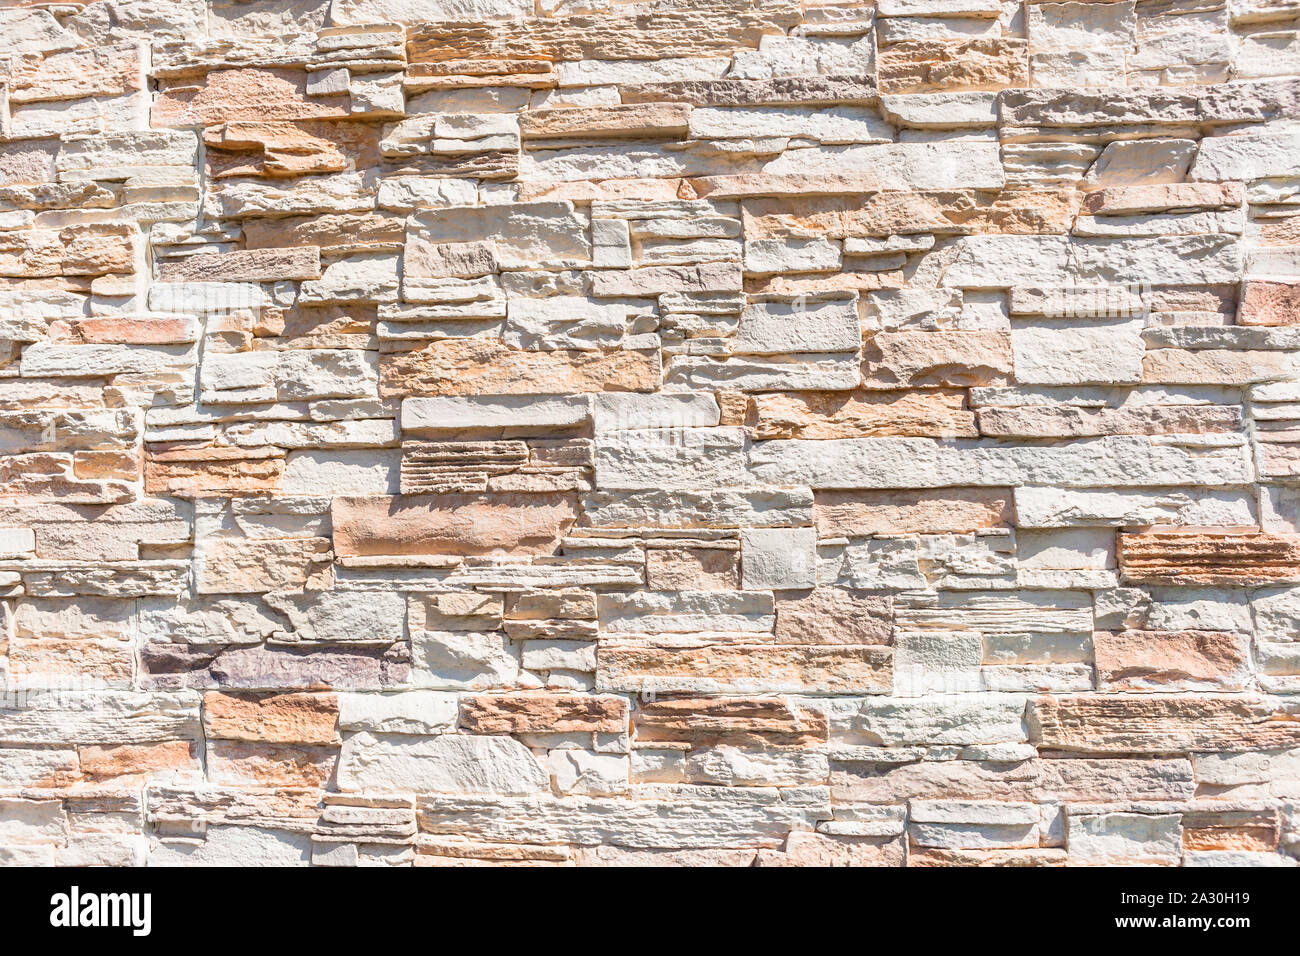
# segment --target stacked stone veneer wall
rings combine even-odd
[[[0,5],[0,862],[408,864],[412,863],[1293,864],[1300,844],[1300,3],[1283,0],[1093,2],[680,0],[641,4],[558,0],[104,0]]]

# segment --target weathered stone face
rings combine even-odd
[[[542,494],[538,495],[441,495],[335,499],[332,512],[334,532],[341,556],[432,554],[549,554],[577,516],[577,505],[572,495]]]
[[[336,728],[338,705],[335,696],[294,693],[262,695],[234,694],[212,692],[204,695],[204,714],[205,734],[210,739],[289,744],[335,744],[338,740]]]
[[[467,730],[477,733],[569,733],[580,732],[621,734],[627,730],[627,702],[623,697],[525,692],[513,694],[481,694],[465,697],[462,702],[461,723]]]
[[[1120,568],[1126,580],[1137,582],[1251,586],[1300,582],[1300,538],[1289,534],[1171,533],[1120,534]]]
[[[1063,2],[1028,0],[659,0],[611,5],[510,0],[93,0],[0,4],[0,743],[0,863],[315,865],[1235,865],[1300,863],[1300,378],[1300,6],[1290,0]]]

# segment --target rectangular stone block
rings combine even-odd
[[[708,647],[679,649],[607,644],[598,650],[597,688],[609,691],[644,691],[714,693],[887,693],[892,685],[892,652],[886,647],[845,645],[829,646],[713,645]]]
[[[819,534],[826,537],[892,534],[959,532],[1010,525],[1012,515],[1010,490],[951,489],[931,492],[891,491],[817,491],[814,509]]]
[[[889,596],[837,588],[817,587],[801,596],[784,596],[776,602],[775,638],[782,644],[812,644],[831,643],[888,645],[892,639],[892,603]]]
[[[519,733],[544,734],[589,733],[622,734],[628,730],[628,701],[622,697],[533,692],[511,694],[478,694],[462,698],[460,723],[470,733],[488,734]]]
[[[688,742],[694,747],[725,740],[742,743],[751,739],[770,746],[812,746],[827,742],[829,728],[825,716],[815,708],[805,708],[783,698],[765,697],[676,697],[661,700],[641,701],[632,715],[637,739],[658,742]]]
[[[1121,572],[1127,581],[1152,584],[1247,586],[1300,582],[1300,537],[1259,533],[1167,532],[1120,534],[1119,555]]]
[[[1027,712],[1031,740],[1040,747],[1089,754],[1121,753],[1158,754],[1199,751],[1214,752],[1248,750],[1295,746],[1300,737],[1293,716],[1283,701],[1260,697],[1187,695],[1139,695],[1131,696],[1068,696],[1035,698]]]
[[[976,437],[974,414],[965,409],[965,396],[957,390],[926,389],[914,391],[876,391],[872,390],[811,392],[791,391],[757,394],[752,397],[755,437],[760,439],[789,438],[819,439],[894,436],[919,437]]]
[[[942,443],[924,438],[875,438],[822,441],[771,441],[754,444],[749,453],[751,472],[765,482],[808,485],[816,489],[879,488],[934,488],[968,486],[1056,485],[1066,487],[1134,487],[1190,484],[1229,485],[1249,483],[1249,467],[1242,447],[1182,447],[1172,444],[1156,444],[1139,437],[1110,437],[1083,440],[1062,446],[1017,446],[959,440]]]
[[[467,396],[488,395],[547,395],[608,391],[653,391],[660,382],[659,352],[626,350],[594,351],[559,350],[542,352],[512,349],[499,342],[479,339],[437,341],[410,352],[392,352],[381,355],[379,367],[379,393],[386,397]]]
[[[339,742],[336,726],[338,718],[338,703],[334,695],[297,693],[281,694],[234,694],[222,692],[210,692],[204,695],[203,708],[204,732],[209,738],[259,743],[332,745]]]
[[[1217,690],[1230,691],[1244,689],[1250,670],[1243,638],[1234,633],[1210,631],[1126,631],[1122,632],[1098,632],[1092,637],[1100,689],[1111,691],[1170,691]]]
[[[680,104],[657,103],[613,106],[534,110],[522,115],[520,119],[520,132],[524,138],[593,137],[610,136],[681,138],[687,132],[690,108]]]
[[[578,517],[576,497],[562,494],[449,494],[445,495],[410,496],[342,497],[334,499],[331,512],[335,546],[340,557],[375,555],[506,554],[549,554]]]

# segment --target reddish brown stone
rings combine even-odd
[[[687,648],[665,648],[623,645],[602,645],[598,651],[597,685],[612,690],[637,691],[643,690],[682,691],[714,693],[742,692],[874,693],[892,689],[892,650],[886,647],[845,645],[772,646],[735,644]]]
[[[379,140],[381,127],[377,124],[306,120],[287,122],[238,121],[225,123],[205,129],[203,135],[211,178],[217,179],[241,176],[285,177],[336,172],[373,167],[380,161]]]
[[[1276,808],[1267,805],[1255,807],[1230,806],[1221,809],[1214,806],[1214,801],[1207,801],[1183,813],[1183,847],[1190,850],[1220,850],[1254,852],[1274,852],[1278,849],[1280,822]]]
[[[843,272],[839,273],[751,276],[745,277],[744,292],[755,295],[810,296],[856,291],[860,293],[887,289],[906,288],[907,282],[904,272],[897,270],[884,272]]]
[[[63,248],[62,275],[95,276],[111,273],[135,273],[135,240],[138,234],[133,224],[94,223],[63,228],[57,235]]]
[[[828,439],[891,436],[938,437],[977,437],[974,414],[965,408],[965,394],[959,391],[935,389],[909,392],[882,392],[863,390],[848,392],[781,392],[754,395],[753,435],[757,439],[787,438]]]
[[[779,642],[791,644],[873,644],[884,645],[892,643],[892,599],[886,595],[874,595],[863,592],[829,587],[817,587],[801,598],[777,600],[775,635]]]
[[[1243,196],[1242,184],[1234,182],[1208,183],[1177,183],[1108,187],[1089,193],[1082,202],[1081,212],[1088,215],[1128,215],[1164,212],[1169,210],[1208,209],[1240,206]]]
[[[324,744],[337,743],[338,700],[334,694],[289,693],[245,694],[211,692],[204,695],[203,706],[204,733],[207,737],[250,742]]]
[[[15,103],[61,100],[73,100],[94,96],[112,97],[126,95],[142,89],[144,80],[139,57],[139,47],[132,42],[52,53],[46,56],[15,56],[6,77],[9,99]]]
[[[196,340],[197,324],[191,316],[128,315],[95,317],[72,320],[55,320],[49,327],[51,340],[76,344],[109,344],[162,345],[185,344]]]
[[[626,733],[628,725],[628,701],[622,697],[537,691],[531,692],[480,694],[467,696],[461,699],[460,725],[470,733],[496,734]]]
[[[7,233],[0,236],[0,276],[29,278],[58,276],[62,274],[61,261],[62,249],[56,234],[44,230],[19,233]]]
[[[1292,215],[1285,219],[1271,220],[1264,220],[1259,223],[1259,243],[1264,246],[1287,246],[1300,244],[1300,216]]]
[[[302,216],[277,219],[248,219],[241,221],[245,245],[248,250],[306,245],[314,245],[322,248],[379,246],[396,248],[405,241],[405,218],[382,213],[354,214],[325,214],[317,216]],[[355,312],[356,308],[350,305],[349,310]]]
[[[751,406],[750,396],[742,392],[728,391],[714,393],[720,408],[720,419],[719,424],[723,426],[744,426],[750,418]]]
[[[310,306],[299,305],[287,309],[265,308],[258,317],[262,333],[281,336],[280,345],[292,339],[339,341],[339,336],[371,336],[378,306],[350,305],[346,307],[338,305]],[[346,340],[352,343],[345,347],[366,347],[366,340]],[[311,347],[304,342],[300,347]]]
[[[687,134],[690,109],[687,105],[661,103],[532,110],[520,114],[520,133],[525,138],[570,137],[620,137],[656,136],[680,139]]]
[[[647,585],[651,590],[738,590],[740,586],[740,556],[738,550],[732,549],[698,547],[694,548],[651,548],[646,551],[646,565]]]
[[[798,7],[776,0],[762,0],[752,3],[723,0],[706,5],[687,5],[650,9],[630,8],[632,12],[605,11],[602,16],[534,17],[495,21],[488,28],[479,23],[438,22],[415,25],[408,29],[408,58],[413,65],[463,60],[499,61],[506,50],[511,58],[546,61],[596,59],[652,59],[673,57],[730,56],[737,49],[756,49],[761,36],[777,33],[799,21]]]
[[[1277,848],[1277,830],[1267,827],[1217,827],[1215,828],[1185,828],[1183,832],[1183,846],[1185,850],[1204,851],[1227,851],[1273,853]]]
[[[242,68],[211,71],[197,83],[189,79],[165,84],[154,100],[150,125],[161,127],[211,126],[232,121],[251,122],[283,121],[347,116],[347,98],[311,98],[306,95],[307,74],[303,70]]]
[[[1027,41],[998,38],[951,42],[934,40],[911,40],[883,47],[877,55],[878,76],[882,93],[898,93],[932,91],[951,91],[960,89],[989,90],[1028,86],[1028,66]]]
[[[140,460],[134,450],[125,451],[105,450],[74,451],[73,458],[73,472],[76,478],[83,480],[115,480],[131,482],[139,480],[141,468]]]
[[[501,343],[481,338],[462,338],[434,342],[414,351],[383,353],[380,360],[380,394],[391,397],[438,395],[529,394],[562,394],[608,391],[652,391],[658,387],[660,378],[658,351],[596,351],[576,350],[528,351],[511,349]]]
[[[1035,698],[1026,714],[1032,741],[1042,748],[1091,754],[1155,754],[1228,751],[1235,752],[1300,746],[1300,717],[1274,700],[1229,695],[1123,696],[1051,696]]]
[[[878,534],[894,534],[964,532],[1010,525],[1013,511],[1011,489],[966,489],[957,488],[918,491],[890,490],[816,490],[814,498],[814,516],[820,537],[851,537]]]
[[[0,456],[0,498],[58,499],[63,503],[94,504],[115,504],[133,500],[137,496],[130,486],[117,481],[80,480],[74,475],[72,455],[36,453]]]
[[[1300,536],[1262,533],[1198,532],[1122,533],[1119,538],[1119,561],[1123,578],[1134,583],[1180,585],[1243,586],[1300,582]]]
[[[277,488],[285,466],[284,454],[278,449],[238,448],[154,449],[147,447],[145,466],[145,489],[152,495],[187,497],[256,495],[272,492]]]
[[[19,686],[70,679],[105,682],[111,685],[123,686],[129,684],[134,676],[135,664],[133,648],[129,642],[117,640],[44,638],[32,640],[14,640],[8,647],[8,667],[10,678]]]
[[[335,546],[339,556],[422,554],[552,554],[562,534],[575,523],[579,512],[575,494],[498,494],[486,493],[388,497],[340,497],[333,500],[332,515]]]
[[[1242,690],[1249,671],[1243,639],[1235,633],[1208,631],[1190,631],[1168,632],[1134,630],[1115,633],[1101,632],[1094,634],[1093,641],[1095,662],[1101,689],[1115,691],[1161,689],[1195,689]]]
[[[329,538],[250,539],[249,538],[215,538],[206,542],[197,555],[195,578],[197,591],[203,594],[266,593],[279,590],[322,589],[330,584],[332,557]]]
[[[31,278],[63,276],[97,276],[113,273],[133,273],[135,269],[134,252],[135,227],[125,224],[94,223],[67,227],[61,230],[35,230],[0,234],[0,276]]]
[[[339,754],[336,749],[296,744],[271,744],[221,740],[211,740],[207,749],[208,774],[213,783],[270,788],[323,788],[332,775]]]
[[[197,771],[201,769],[196,744],[186,739],[143,744],[89,745],[81,747],[78,752],[82,771],[86,776],[94,778],[111,778],[144,774],[170,770]]]
[[[1242,325],[1255,326],[1283,326],[1300,324],[1300,283],[1259,280],[1251,280],[1244,283],[1244,290],[1238,307],[1237,322]]]
[[[792,173],[752,173],[730,174],[682,179],[677,198],[690,200],[708,198],[712,200],[743,198],[810,195],[815,196],[849,196],[872,192],[879,188],[878,179],[870,174],[859,172],[848,172],[811,175]]]
[[[780,697],[735,697],[715,698],[684,697],[642,701],[632,715],[637,740],[652,742],[685,742],[697,747],[725,741],[736,745],[809,746],[827,743],[829,731],[828,722],[823,712]]]

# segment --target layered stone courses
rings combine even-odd
[[[116,865],[1297,865],[1300,827],[1300,32],[1294,3],[682,0],[572,6],[500,0],[312,0],[296,4],[93,0],[0,8],[0,864]]]

